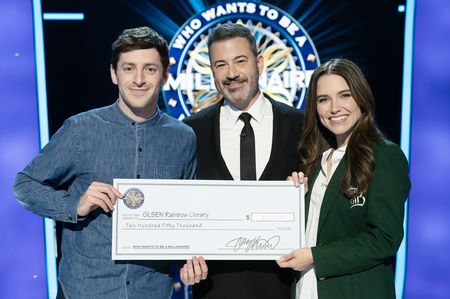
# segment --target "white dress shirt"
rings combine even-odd
[[[324,195],[328,185],[326,170],[327,170],[327,166],[326,162],[329,156],[332,155],[331,159],[332,163],[331,173],[328,175],[330,180],[345,153],[346,145],[335,150],[331,148],[324,152],[321,161],[321,169],[315,181],[312,189],[308,214],[308,218],[306,226],[306,247],[312,247],[316,246],[320,211]],[[296,299],[318,299],[317,282],[314,264],[301,272],[301,279],[297,282],[296,295]]]
[[[240,180],[240,135],[245,123],[238,116],[244,112],[234,107],[226,98],[220,112],[220,143],[221,153],[226,165],[234,180]],[[253,129],[255,138],[256,173],[258,180],[265,169],[270,157],[272,144],[273,126],[273,113],[272,106],[269,100],[264,97],[262,92],[258,99],[250,108],[247,112],[252,116],[250,123]]]

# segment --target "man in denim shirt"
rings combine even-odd
[[[116,201],[122,197],[121,193],[111,185],[114,178],[183,179],[194,179],[196,163],[196,138],[191,128],[157,110],[157,103],[160,87],[167,81],[169,60],[167,43],[158,33],[147,27],[124,30],[112,46],[111,75],[113,83],[119,86],[119,99],[112,105],[82,113],[68,119],[41,152],[16,178],[14,192],[23,206],[39,215],[63,222],[61,249],[62,255],[59,266],[59,281],[66,298],[169,298],[171,293],[171,279],[168,274],[170,261],[111,261],[111,212]]]

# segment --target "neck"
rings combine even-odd
[[[259,98],[261,93],[258,88],[258,90],[254,96],[246,103],[241,103],[243,104],[239,106],[241,107],[235,107],[242,111],[248,111],[254,104],[258,99]]]
[[[153,105],[146,107],[139,108],[131,107],[130,106],[126,104],[127,103],[120,98],[119,97],[118,105],[122,112],[135,122],[142,122],[147,120],[154,116],[157,110],[155,105]]]
[[[337,148],[339,148],[343,146],[347,145],[351,135],[353,134],[351,132],[350,134],[343,136],[336,135],[338,136],[336,136]]]

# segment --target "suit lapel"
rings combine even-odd
[[[272,138],[271,153],[267,164],[264,170],[259,179],[260,180],[268,180],[271,176],[277,164],[279,163],[279,159],[282,158],[282,151],[288,135],[288,130],[285,129],[283,125],[284,124],[281,110],[279,108],[276,102],[266,95],[263,95],[270,101],[272,105],[273,115],[273,127]]]
[[[344,155],[333,175],[329,183],[325,192],[320,212],[319,223],[318,228],[317,235],[319,235],[320,231],[329,212],[340,191],[340,183],[345,171],[346,159]]]
[[[218,103],[217,103],[211,118],[212,123],[211,124],[211,138],[213,141],[213,148],[211,152],[212,156],[216,163],[219,171],[223,179],[229,180],[233,180],[233,178],[227,167],[225,162],[221,153],[220,140],[220,110],[223,103],[223,99]]]

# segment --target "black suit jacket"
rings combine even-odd
[[[225,298],[241,299],[256,298],[289,298],[292,273],[286,269],[280,269],[275,261],[207,261],[209,272],[208,279],[194,286],[193,290],[194,298],[212,298],[216,299]],[[304,115],[302,111],[292,108],[282,103],[269,99],[273,109],[273,136],[271,154],[268,162],[259,180],[285,180],[287,176],[298,169],[299,163],[297,148],[303,125]],[[184,120],[185,123],[192,127],[197,137],[197,179],[229,180],[233,179],[221,154],[220,145],[220,111],[223,101],[205,109]]]

